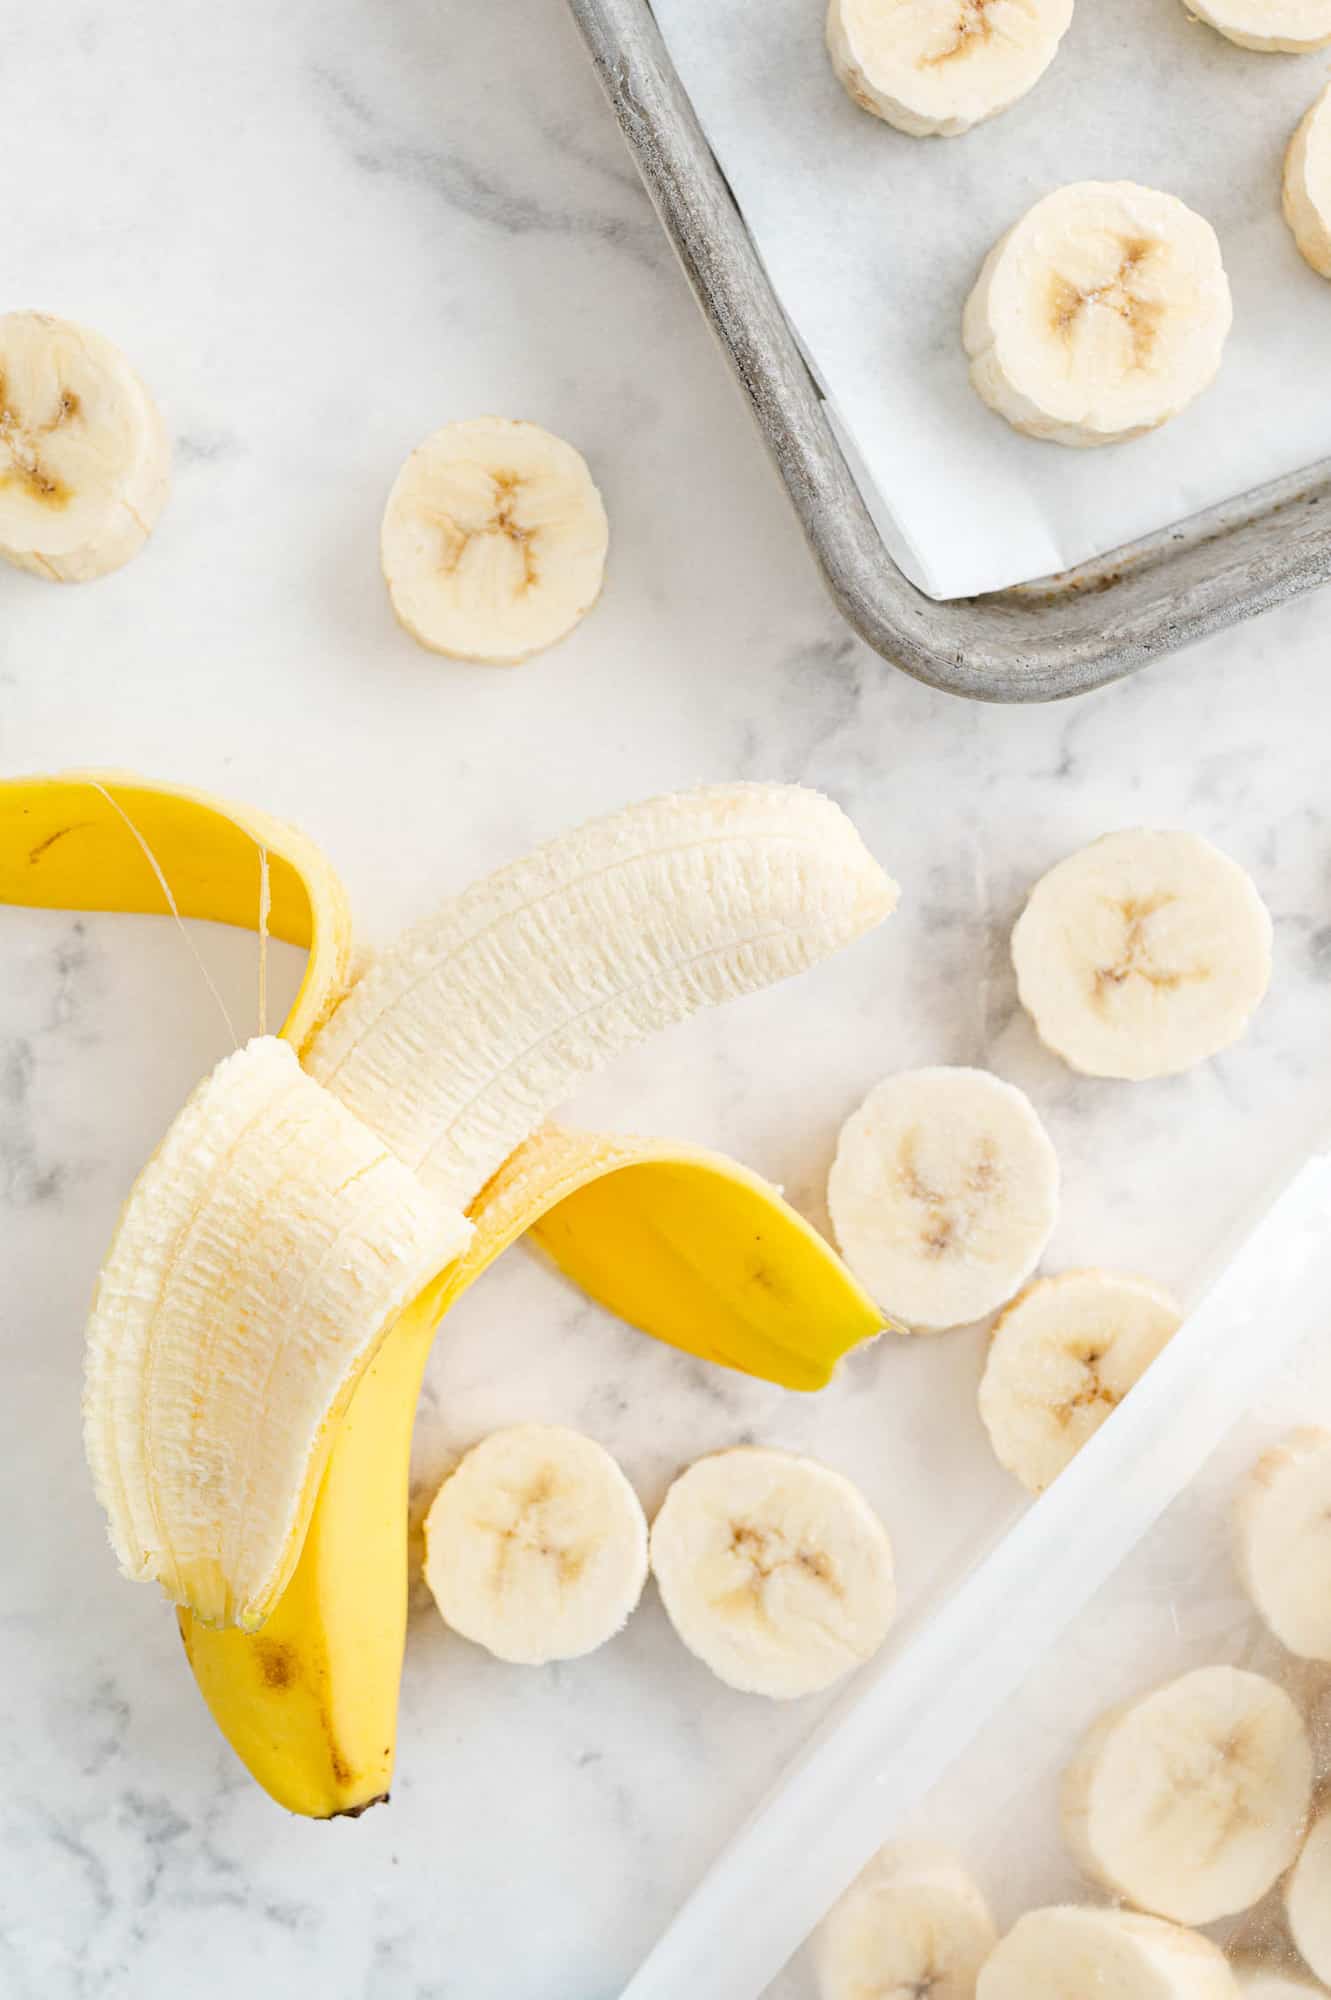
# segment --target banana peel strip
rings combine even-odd
[[[436,1321],[502,1249],[526,1232],[588,1293],[645,1332],[701,1358],[801,1391],[824,1386],[844,1352],[883,1329],[884,1319],[825,1242],[759,1178],[719,1156],[658,1142],[608,1139],[547,1128],[513,1153],[473,1206],[476,1234],[466,1255],[438,1275],[409,1312],[414,1325]],[[30,907],[159,913],[217,921],[258,932],[262,955],[269,936],[308,950],[306,973],[281,1035],[300,1052],[343,994],[352,974],[350,906],[339,879],[318,846],[274,817],[206,795],[112,771],[0,780],[0,901]],[[298,1548],[317,1498],[312,1490],[304,1501]]]

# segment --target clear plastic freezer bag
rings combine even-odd
[[[1062,1778],[1101,1716],[1198,1670],[1224,1669],[1208,1681],[1212,1710],[1202,1726],[1195,1683],[1183,1689],[1167,1736],[1133,1729],[1113,1745],[1132,1805],[1129,1828],[1096,1818],[1093,1843],[1102,1862],[1132,1878],[1137,1906],[1187,1896],[1193,1907],[1176,1921],[1228,1951],[1294,1971],[1277,1884],[1318,1812],[1331,1808],[1331,1663],[1295,1656],[1256,1609],[1236,1567],[1235,1498],[1257,1463],[1295,1431],[1331,1426],[1331,1154],[1319,1154],[1301,1170],[1243,1243],[1141,1382],[1055,1483],[919,1618],[869,1669],[707,1876],[626,1990],[627,2000],[833,2000],[818,1977],[826,1915],[882,1844],[921,1843],[954,1855],[984,1895],[1001,1936],[1028,1912],[1064,1904],[1112,1910],[1126,1901],[1083,1871],[1061,1824]],[[1259,1768],[1274,1760],[1280,1782],[1236,1791],[1235,1812],[1247,1821],[1242,1868],[1206,1875],[1227,1836],[1207,1825],[1201,1837],[1173,1793],[1207,1786],[1217,1748]],[[1165,2000],[1171,1985],[1107,1981],[1084,1971],[1070,1983],[1019,1982],[1000,1998]],[[871,1963],[860,1987],[835,1992],[838,2000],[896,2000],[921,1988],[877,1975]],[[1203,2000],[1223,2000],[1233,1990],[1222,1962]],[[1331,1951],[1331,1832],[1327,1833],[1328,1947]],[[1179,1827],[1196,1846],[1177,1860]],[[1323,1560],[1331,1574],[1331,1505]]]

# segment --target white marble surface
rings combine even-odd
[[[325,843],[351,885],[365,936],[381,939],[447,889],[553,829],[630,797],[708,777],[799,777],[839,796],[906,890],[899,918],[860,950],[802,982],[681,1030],[596,1087],[577,1110],[608,1123],[705,1137],[780,1179],[814,1217],[837,1122],[882,1070],[917,1061],[984,1061],[1031,1090],[1061,1149],[1068,1193],[1052,1259],[1136,1266],[1189,1294],[1225,1229],[1331,1108],[1327,602],[1313,599],[1077,706],[1013,713],[956,705],[898,677],[852,641],[829,609],[739,403],[657,229],[557,0],[305,0],[113,10],[60,0],[7,23],[0,109],[7,173],[6,300],[82,316],[120,340],[158,391],[179,439],[177,496],[142,561],[85,592],[0,575],[0,766],[10,772],[95,762],[210,786],[289,815]],[[580,1666],[540,1673],[500,1667],[449,1636],[426,1608],[413,1619],[393,1804],[353,1824],[303,1825],[264,1800],[211,1729],[162,1606],[116,1578],[81,1464],[77,1413],[80,1325],[95,1267],[129,1180],[186,1089],[227,1041],[186,952],[164,924],[6,912],[0,996],[0,1231],[7,1394],[0,1401],[0,1504],[9,1525],[0,1602],[0,1989],[9,2000],[322,1993],[339,2000],[610,2000],[680,1898],[817,1717],[732,1696],[680,1650],[650,1599],[621,1641]],[[517,1252],[465,1301],[436,1350],[418,1436],[421,1487],[488,1427],[527,1416],[581,1424],[617,1451],[650,1505],[681,1461],[750,1436],[811,1449],[860,1478],[897,1533],[904,1591],[918,1602],[1013,1496],[989,1461],[973,1407],[977,1339],[879,1343],[815,1402],[710,1372],[611,1323]],[[1250,864],[1277,917],[1277,980],[1247,1043],[1188,1078],[1134,1089],[1078,1082],[1040,1051],[1015,1007],[1004,939],[1025,887],[1051,859],[1106,827],[1145,820],[1196,827]],[[375,569],[376,519],[400,456],[436,422],[489,409],[537,417],[586,449],[614,524],[606,598],[565,649],[513,674],[449,665],[419,652],[392,624]],[[210,960],[242,1014],[254,987],[249,939],[205,936]]]

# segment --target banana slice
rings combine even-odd
[[[820,2000],[974,2000],[978,1972],[999,1939],[984,1897],[957,1859],[945,1851],[911,1843],[883,1849],[824,1921],[818,1937],[817,1956]]]
[[[440,1488],[426,1518],[424,1577],[448,1626],[507,1662],[535,1665],[585,1656],[622,1630],[640,1598],[648,1574],[647,1523],[637,1495],[612,1457],[592,1439],[559,1427],[523,1425],[494,1434],[468,1453]]]
[[[600,595],[608,543],[608,526],[603,503],[584,460],[574,448],[534,424],[502,418],[482,418],[446,425],[423,442],[404,464],[389,496],[381,531],[381,562],[394,611],[402,624],[425,648],[456,658],[498,665],[520,663],[569,634]]]
[[[97,1286],[87,1337],[84,1408],[86,1453],[121,1566],[132,1579],[152,1579],[209,1623],[260,1624],[290,1577],[332,1437],[333,1421],[385,1331],[471,1238],[465,1217],[431,1197],[340,1104],[305,1075],[287,1043],[262,1037],[223,1062],[190,1098],[132,1190]]]
[[[1143,1910],[1187,1924],[1203,1924],[1249,1909],[1273,1887],[1298,1852],[1311,1807],[1314,1756],[1297,1707],[1281,1688],[1259,1675],[1221,1665],[1192,1672],[1101,1717],[1065,1775],[1062,1824],[1068,1844],[1090,1876]]]
[[[1183,0],[1188,13],[1209,24],[1230,41],[1246,48],[1266,52],[1305,53],[1331,44],[1331,0]]]
[[[1270,917],[1247,873],[1207,841],[1185,831],[1131,830],[1109,834],[1059,863],[1038,882],[1012,934],[1012,952],[1020,998],[1043,1041],[1075,1069],[1096,1076],[1139,1080],[1179,1073],[1226,1048],[1241,1036],[1270,983],[1272,931]]]
[[[1313,270],[1331,279],[1331,85],[1318,98],[1299,125],[1287,151],[1283,179],[1283,212],[1301,253]]]
[[[1008,108],[1033,87],[1051,63],[1073,16],[1073,0],[831,0],[827,22],[827,43],[836,73],[855,103],[912,136],[953,136]]]
[[[980,1413],[999,1461],[1033,1494],[1046,1489],[1128,1393],[1181,1324],[1182,1312],[1168,1295],[1148,1282],[1086,1269],[1038,1281],[1004,1312],[994,1329],[979,1393]]]
[[[1057,1216],[1059,1176],[1056,1154],[1031,1104],[1019,1090],[983,1070],[937,1067],[891,1076],[875,1087],[842,1129],[828,1184],[828,1203],[835,1236],[850,1267],[887,1313],[914,1330],[936,1330],[970,1323],[1002,1305],[1028,1279],[1044,1252]]]
[[[871,1657],[881,1647],[896,1611],[892,1546],[884,1526],[854,1484],[817,1463],[774,1450],[744,1447],[703,1459],[675,1480],[650,1532],[651,1565],[669,1618],[683,1643],[728,1686],[786,1700],[823,1690]]]
[[[1115,1909],[1064,1906],[1036,1910],[1022,1917],[982,1968],[977,1986],[977,2000],[1091,2000],[1092,1994],[1099,2000],[1235,2000],[1237,1985],[1222,1952],[1202,1935],[1155,1918]]]
[[[1241,1489],[1237,1509],[1237,1550],[1240,1573],[1253,1604],[1286,1650],[1304,1659],[1331,1663],[1331,1431],[1302,1429],[1260,1460]]]
[[[1331,1810],[1319,1817],[1285,1885],[1284,1900],[1290,1931],[1297,1949],[1320,1981],[1331,1986]]]
[[[575,830],[467,890],[378,958],[306,1050],[306,1067],[446,1199],[466,1207],[514,1148],[569,1096],[578,1080],[650,1034],[698,1010],[795,974],[877,925],[895,908],[897,889],[874,863],[850,823],[831,801],[799,787],[753,785],[717,786],[656,799]]]
[[[165,503],[170,487],[170,445],[156,405],[119,350],[101,334],[36,311],[0,315],[0,556],[17,566],[54,581],[79,582],[101,577],[128,562],[145,544]]]
[[[1022,433],[1073,447],[1099,446],[1133,438],[1164,424],[1211,384],[1218,371],[1232,319],[1231,295],[1213,228],[1176,198],[1128,182],[1074,184],[1039,201],[991,250],[965,308],[962,332],[973,386],[984,401]]]

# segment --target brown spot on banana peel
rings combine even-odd
[[[30,849],[27,857],[30,864],[36,864],[45,853],[57,843],[72,833],[92,824],[86,821],[73,823],[55,830]]]
[[[268,1640],[257,1634],[254,1639],[255,1661],[264,1687],[273,1690],[284,1690],[294,1685],[300,1677],[299,1661],[294,1647],[288,1642]]]

